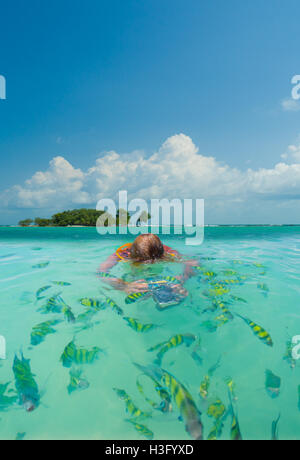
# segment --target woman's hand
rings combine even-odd
[[[140,280],[129,283],[125,283],[123,289],[126,293],[131,294],[131,293],[148,292],[149,288],[148,283],[144,280]]]
[[[188,295],[188,291],[184,288],[182,284],[177,284],[172,286],[172,290],[178,294],[184,297],[187,297]]]

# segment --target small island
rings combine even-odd
[[[28,218],[20,221],[18,226],[25,227],[95,227],[99,217],[104,214],[104,211],[99,211],[92,209],[83,208],[81,209],[68,210],[55,214],[50,218],[41,218],[37,217],[34,219]],[[131,217],[127,210],[122,209],[117,210],[116,219],[112,215],[104,222],[104,226],[113,225],[119,226],[123,222],[129,224]],[[137,225],[148,222],[151,216],[145,212],[143,212],[137,222]]]

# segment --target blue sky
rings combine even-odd
[[[299,222],[300,176],[299,142],[300,114],[298,106],[289,105],[292,75],[300,74],[299,47],[299,29],[300,5],[298,0],[227,0],[200,1],[196,0],[86,0],[0,1],[1,13],[0,46],[0,74],[7,78],[7,100],[0,100],[1,210],[0,224],[13,223],[24,217],[46,216],[57,210],[83,205],[93,207],[103,190],[112,195],[116,189],[108,180],[111,171],[96,177],[92,169],[104,158],[124,176],[123,168],[134,164],[123,154],[135,155],[137,149],[145,159],[160,151],[158,158],[165,153],[164,143],[171,138],[172,155],[163,157],[166,170],[169,159],[171,164],[180,148],[186,149],[188,159],[195,154],[191,142],[198,148],[196,155],[216,159],[209,167],[219,169],[216,176],[203,187],[203,162],[198,164],[200,186],[197,190],[197,177],[193,179],[194,188],[187,191],[187,195],[208,199],[207,218],[211,223],[260,222],[265,218],[270,223]],[[132,192],[140,197],[152,198],[153,175],[149,174],[148,184],[138,184]],[[52,178],[65,168],[70,172],[72,185],[67,182],[64,192],[62,179]],[[160,193],[185,197],[185,190],[162,186]],[[224,174],[226,179],[216,197],[211,192],[217,177],[219,184]],[[230,208],[238,202],[232,215],[222,204],[221,196],[228,195],[227,204]],[[114,150],[118,156],[118,161],[105,157],[105,152]],[[231,180],[240,184],[234,192],[229,184]],[[240,202],[240,189],[248,191]],[[286,165],[288,169],[276,168],[277,163]],[[69,192],[73,194],[69,201],[65,199]],[[166,185],[173,183],[169,176]],[[34,176],[40,170],[43,176]],[[253,173],[245,174],[250,167]],[[79,199],[73,196],[79,191]]]

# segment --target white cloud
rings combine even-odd
[[[243,207],[245,212],[250,212],[250,201],[253,209],[267,207],[266,203],[262,205],[262,199],[277,201],[281,206],[284,201],[289,202],[300,199],[300,146],[290,146],[284,160],[272,168],[250,169],[243,171],[220,162],[213,157],[201,155],[191,138],[183,134],[178,134],[167,139],[157,152],[148,157],[141,151],[121,155],[114,151],[107,152],[98,157],[94,165],[85,171],[73,167],[64,157],[57,157],[52,160],[47,170],[37,172],[22,185],[16,185],[0,194],[1,201],[6,207],[31,208],[64,209],[73,206],[94,206],[99,198],[116,198],[118,190],[127,190],[130,198],[205,198],[216,213],[230,205]]]
[[[299,111],[300,109],[300,101],[290,98],[286,98],[281,101],[281,106],[284,111]]]
[[[24,185],[16,185],[5,191],[1,195],[1,201],[7,206],[25,208],[58,207],[70,204],[85,204],[89,202],[90,198],[88,194],[84,189],[85,174],[79,169],[75,169],[67,160],[62,157],[55,157],[50,162],[48,170],[44,172],[38,171],[29,179],[25,181]]]

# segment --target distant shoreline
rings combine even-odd
[[[300,227],[300,223],[298,224],[208,224],[203,226],[206,228],[218,228],[222,227],[236,228],[247,227],[251,228],[260,227],[270,227],[268,228],[275,227]],[[63,226],[42,226],[44,227],[36,226],[30,226],[8,225],[0,225],[0,228],[14,228],[31,229],[36,228],[43,229],[47,229],[54,228],[52,229],[65,228],[88,228],[95,229],[98,227],[94,226],[73,225]],[[147,226],[143,225],[138,227],[128,225],[129,228],[140,228],[151,227],[151,225]],[[156,227],[163,228],[174,228],[174,226],[152,226],[152,228]],[[191,227],[193,226],[188,226]]]

